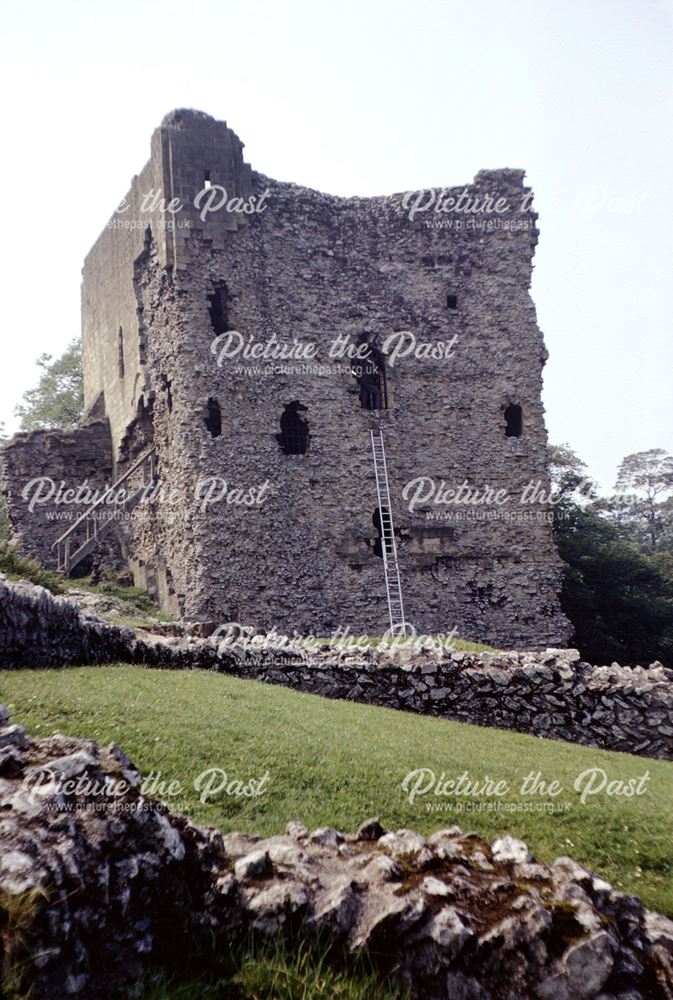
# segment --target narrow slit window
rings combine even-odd
[[[220,406],[217,400],[209,397],[207,405],[207,416],[204,421],[206,427],[213,438],[220,436],[222,432],[222,423]]]
[[[173,406],[172,389],[172,384],[170,379],[165,374],[161,374],[160,378],[161,384],[165,393],[165,396],[167,408],[169,415],[172,411]]]
[[[458,300],[456,294],[448,294],[446,303],[449,310],[456,310],[458,307]]]
[[[374,555],[383,559],[383,547],[385,546],[387,559],[391,559],[393,554],[393,534],[397,545],[402,540],[402,533],[401,529],[395,529],[391,532],[392,523],[390,511],[388,507],[384,506],[375,508],[372,518],[372,522],[376,531],[376,537],[372,540],[366,540],[371,547]]]
[[[505,433],[505,437],[519,437],[522,435],[523,425],[522,407],[518,404],[510,403],[505,410],[505,424],[506,422]]]
[[[208,189],[212,188],[210,173],[208,170],[204,174],[204,189]]]
[[[304,454],[308,451],[309,429],[309,423],[302,414],[308,409],[297,400],[286,404],[280,419],[281,432],[276,437],[284,454],[289,455]]]
[[[377,507],[374,512],[372,520],[377,533],[377,536],[374,541],[373,549],[374,553],[377,557],[382,558],[383,554],[384,534],[384,521],[389,524],[389,511],[387,507],[381,508]],[[386,541],[386,555],[392,556],[392,546],[388,537]]]
[[[124,342],[123,328],[120,325],[118,332],[118,371],[119,379],[123,380],[125,376]]]
[[[209,311],[209,315],[212,328],[216,335],[224,333],[228,328],[228,292],[226,286],[222,284],[217,286],[212,294],[208,294]]]
[[[370,410],[376,410],[387,409],[388,405],[385,363],[382,353],[372,344],[368,342],[367,336],[363,334],[358,340],[359,356],[353,361],[352,372],[358,383],[361,407]]]

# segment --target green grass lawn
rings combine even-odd
[[[311,828],[327,824],[351,832],[366,818],[377,815],[387,828],[410,827],[425,833],[454,823],[490,838],[507,831],[526,840],[537,858],[547,862],[564,853],[591,867],[618,888],[641,896],[647,905],[673,916],[673,764],[378,708],[298,694],[289,690],[202,671],[163,671],[127,666],[0,672],[0,701],[9,704],[13,718],[37,737],[58,732],[120,744],[145,775],[160,772],[161,780],[180,782],[181,793],[166,798],[172,808],[226,831],[237,830],[267,834],[282,832],[288,820],[297,818]],[[401,785],[408,772],[424,767],[450,778],[467,771],[472,779],[507,782],[512,790],[502,799],[519,807],[536,799],[519,795],[519,784],[530,771],[540,771],[546,781],[558,780],[564,789],[555,804],[570,803],[569,811],[551,815],[540,812],[429,812],[428,801],[456,801],[427,795],[410,804]],[[597,794],[582,805],[572,783],[587,768],[603,768],[610,780],[639,779],[649,771],[642,796],[620,797]],[[202,803],[193,781],[210,768],[222,768],[230,781],[243,783],[269,774],[262,796],[243,798],[221,792]]]

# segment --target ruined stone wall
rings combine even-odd
[[[93,612],[85,613],[74,598],[54,595],[44,588],[25,581],[13,582],[0,572],[0,670],[118,662],[129,662],[174,669],[219,668],[225,662],[212,645],[173,644],[143,632],[136,633],[130,628],[114,624]]]
[[[203,132],[193,128],[185,131],[179,112],[166,116],[165,126],[154,131],[151,141],[151,157],[140,173],[132,179],[131,186],[85,259],[82,286],[82,331],[85,409],[93,406],[100,395],[104,394],[104,411],[110,420],[115,464],[124,459],[123,447],[129,425],[137,416],[139,407],[151,405],[152,372],[145,368],[148,327],[136,282],[150,242],[156,252],[162,268],[172,270],[181,259],[181,242],[189,235],[182,227],[200,227],[197,213],[188,220],[185,212],[174,213],[172,203],[175,198],[192,199],[204,182],[204,171],[201,164],[212,159],[213,142],[222,168],[213,170],[213,182],[230,183],[228,165],[236,162],[237,186],[244,189],[249,183],[250,168],[242,162],[242,144],[223,122],[215,122],[208,116],[190,112],[190,124],[207,123]],[[120,364],[120,344],[123,352],[123,376]]]
[[[135,261],[142,257],[150,225],[154,224],[156,239],[160,240],[164,231],[157,213],[141,212],[143,194],[159,186],[158,165],[151,160],[138,177],[133,178],[132,187],[121,203],[122,210],[114,215],[86,258],[83,272],[82,295],[82,345],[85,409],[92,407],[98,402],[110,422],[112,438],[114,444],[113,455],[116,463],[120,444],[146,392],[144,363],[145,359],[143,318],[134,287]]]
[[[655,663],[649,667],[595,667],[580,661],[578,651],[549,649],[543,652],[476,653],[458,652],[431,640],[391,649],[343,650],[288,642],[278,635],[246,637],[246,629],[233,642],[229,633],[201,639],[199,627],[174,625],[175,635],[155,635],[114,625],[91,610],[84,612],[73,598],[57,597],[27,582],[13,583],[0,573],[0,667],[5,669],[121,661],[173,669],[210,669],[247,679],[282,685],[307,693],[515,731],[673,761],[673,671]]]
[[[531,481],[547,488],[546,439],[540,395],[544,347],[529,292],[532,256],[537,237],[533,213],[517,211],[527,194],[521,170],[483,171],[467,191],[505,199],[513,207],[494,230],[433,228],[409,219],[401,198],[344,199],[273,181],[246,168],[239,140],[223,124],[178,111],[167,118],[153,140],[153,178],[164,177],[166,200],[177,197],[184,206],[171,253],[155,224],[133,266],[133,295],[144,333],[143,400],[150,408],[162,482],[177,495],[169,524],[155,509],[137,529],[133,553],[138,580],[150,583],[166,605],[192,618],[253,621],[260,626],[328,634],[337,627],[380,634],[388,626],[381,560],[374,552],[376,497],[369,439],[370,427],[384,428],[408,619],[419,632],[449,632],[503,646],[542,646],[565,639],[569,629],[558,607],[559,564],[544,503],[525,510],[517,500]],[[338,335],[353,342],[365,330],[381,344],[394,331],[411,331],[420,343],[456,341],[450,359],[407,357],[388,367],[388,410],[373,414],[362,408],[347,358],[329,358],[329,347]],[[238,370],[266,366],[239,356],[217,365],[207,297],[223,282],[228,292],[227,328],[257,342],[314,342],[319,349],[308,370],[299,361],[268,372]],[[439,522],[424,508],[411,512],[401,501],[405,485],[420,476],[456,488],[465,480],[476,489],[506,490],[510,498],[506,510],[490,509],[496,520],[478,520],[473,508],[462,521]],[[117,285],[104,286],[110,268],[112,228],[86,261],[84,312],[113,315]],[[191,200],[207,176],[232,196],[266,198],[264,211],[247,215],[223,210],[202,221]],[[305,406],[311,437],[306,455],[284,455],[277,440],[283,408],[293,399]],[[214,503],[202,511],[195,495],[201,481],[215,477],[252,499],[265,484],[263,504]],[[106,372],[105,396],[132,419],[133,410],[110,374],[111,356],[107,346],[98,361]],[[523,435],[506,438],[504,409],[513,402],[523,409]],[[222,433],[214,438],[206,427],[209,398],[221,409]],[[113,416],[113,448],[121,447],[123,421]],[[85,363],[97,346],[85,338]],[[128,285],[128,253],[120,262]],[[88,276],[95,259],[95,281]]]
[[[5,494],[13,537],[24,554],[35,558],[47,568],[56,568],[57,556],[51,545],[86,509],[86,498],[102,492],[111,483],[112,467],[109,423],[104,419],[90,422],[72,431],[51,430],[16,434],[0,451],[0,486]]]
[[[244,645],[221,644],[221,655],[235,658],[236,665],[222,668],[243,677],[286,686],[308,693],[436,716],[451,720],[511,730],[633,754],[673,760],[673,670],[654,663],[649,667],[593,666],[580,661],[577,650],[547,650],[543,652],[473,653],[453,651],[438,655],[399,649],[397,653],[375,652],[338,655],[332,650],[298,655],[296,649],[260,651],[253,640]]]

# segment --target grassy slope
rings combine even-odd
[[[567,853],[594,869],[618,888],[638,894],[650,906],[673,915],[673,764],[361,705],[334,701],[207,672],[160,671],[121,666],[0,673],[0,701],[10,704],[14,718],[37,736],[59,732],[119,743],[146,775],[153,771],[182,783],[183,793],[168,800],[173,808],[227,831],[234,829],[265,834],[282,831],[288,819],[298,819],[310,827],[327,824],[351,831],[365,818],[376,814],[388,828],[408,826],[426,833],[455,823],[490,837],[506,831],[524,838],[541,861]],[[546,780],[558,779],[566,790],[558,800],[573,803],[566,814],[481,812],[462,815],[427,811],[427,797],[410,806],[400,786],[406,773],[421,766],[456,777],[466,769],[473,778],[505,779],[514,789],[504,801],[522,801],[517,788],[527,772],[540,770]],[[232,778],[247,779],[271,772],[267,792],[259,799],[239,799],[222,795],[203,805],[192,785],[196,776],[211,766],[224,768]],[[646,794],[638,798],[610,798],[601,793],[582,806],[572,788],[576,775],[590,767],[604,767],[610,779],[639,777],[650,771]]]

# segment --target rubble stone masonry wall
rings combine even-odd
[[[195,621],[250,621],[264,629],[329,635],[338,628],[380,636],[388,625],[382,558],[377,553],[377,498],[369,437],[372,427],[384,433],[407,619],[420,634],[450,633],[503,648],[540,648],[565,642],[571,631],[558,603],[560,564],[551,533],[546,466],[547,441],[541,400],[542,370],[546,355],[529,290],[537,227],[522,169],[482,170],[470,185],[443,190],[443,196],[506,205],[499,214],[411,214],[406,196],[343,198],[272,180],[244,163],[240,139],[224,124],[196,111],[170,113],[152,137],[152,156],[85,261],[82,298],[85,401],[88,411],[108,415],[114,471],[118,473],[154,443],[161,491],[135,511],[126,549],[136,582],[156,594],[164,608]],[[353,347],[364,334],[385,356],[387,409],[363,409],[349,357],[334,346]],[[310,430],[305,454],[285,454],[278,441],[281,414],[297,400]],[[220,356],[228,335],[246,346],[284,345],[286,350],[311,345],[312,355],[285,359]],[[504,503],[437,505],[437,490],[457,490],[464,482],[474,495],[501,492]],[[205,201],[194,199],[207,184],[227,194],[227,205],[204,214]],[[412,505],[409,484],[420,479],[434,496]],[[519,408],[522,433],[506,434],[508,406]],[[530,486],[538,490],[538,502],[521,502]]]
[[[529,292],[532,256],[537,238],[534,213],[518,211],[529,195],[520,170],[482,171],[466,190],[474,197],[497,196],[512,207],[494,231],[428,228],[425,218],[411,220],[401,197],[337,198],[259,175],[242,162],[242,146],[225,124],[196,113],[175,112],[164,120],[152,152],[169,149],[171,167],[163,197],[184,206],[174,219],[172,255],[157,236],[157,224],[145,230],[145,244],[128,279],[125,299],[141,316],[142,387],[126,405],[126,421],[113,420],[113,451],[122,463],[139,405],[159,455],[159,476],[173,503],[157,502],[139,516],[132,547],[138,583],[150,582],[165,606],[192,619],[253,621],[264,628],[330,633],[339,626],[380,634],[388,625],[381,558],[375,554],[377,501],[368,431],[380,426],[385,436],[407,616],[419,632],[448,632],[456,625],[462,636],[503,645],[543,646],[567,637],[569,629],[558,607],[559,564],[544,503],[525,509],[519,498],[532,481],[547,489],[546,440],[540,392],[545,351]],[[334,342],[354,344],[364,332],[381,348],[392,333],[412,332],[418,344],[451,345],[449,358],[387,356],[388,408],[374,413],[362,408],[348,358],[330,356]],[[430,502],[410,510],[404,487],[419,476],[454,489],[465,481],[474,489],[504,490],[510,499],[503,507],[455,509],[452,522],[433,519],[442,508]],[[224,287],[227,330],[240,334],[244,344],[316,345],[311,363],[218,356],[208,300]],[[102,278],[116,229],[109,229],[88,259],[84,274],[85,317],[106,315],[111,297]],[[207,177],[233,195],[264,205],[260,213],[212,212],[203,221],[192,201]],[[310,435],[306,454],[284,454],[278,443],[282,410],[295,399],[305,406]],[[85,358],[114,350],[118,324],[110,319],[85,339]],[[118,413],[132,376],[127,369],[122,386],[109,379],[104,388],[107,410]],[[522,436],[506,436],[504,410],[510,403],[522,407]],[[210,400],[219,406],[222,433],[213,436],[207,425]],[[218,480],[223,497],[203,507],[204,485]],[[87,393],[92,402],[102,380],[89,377]]]
[[[0,479],[4,484],[9,517],[15,540],[25,554],[37,559],[46,568],[56,568],[57,556],[51,545],[86,509],[86,499],[101,493],[111,484],[112,466],[109,425],[107,419],[91,421],[71,431],[40,431],[16,434],[0,452]],[[81,489],[80,502],[70,502],[70,494]]]

